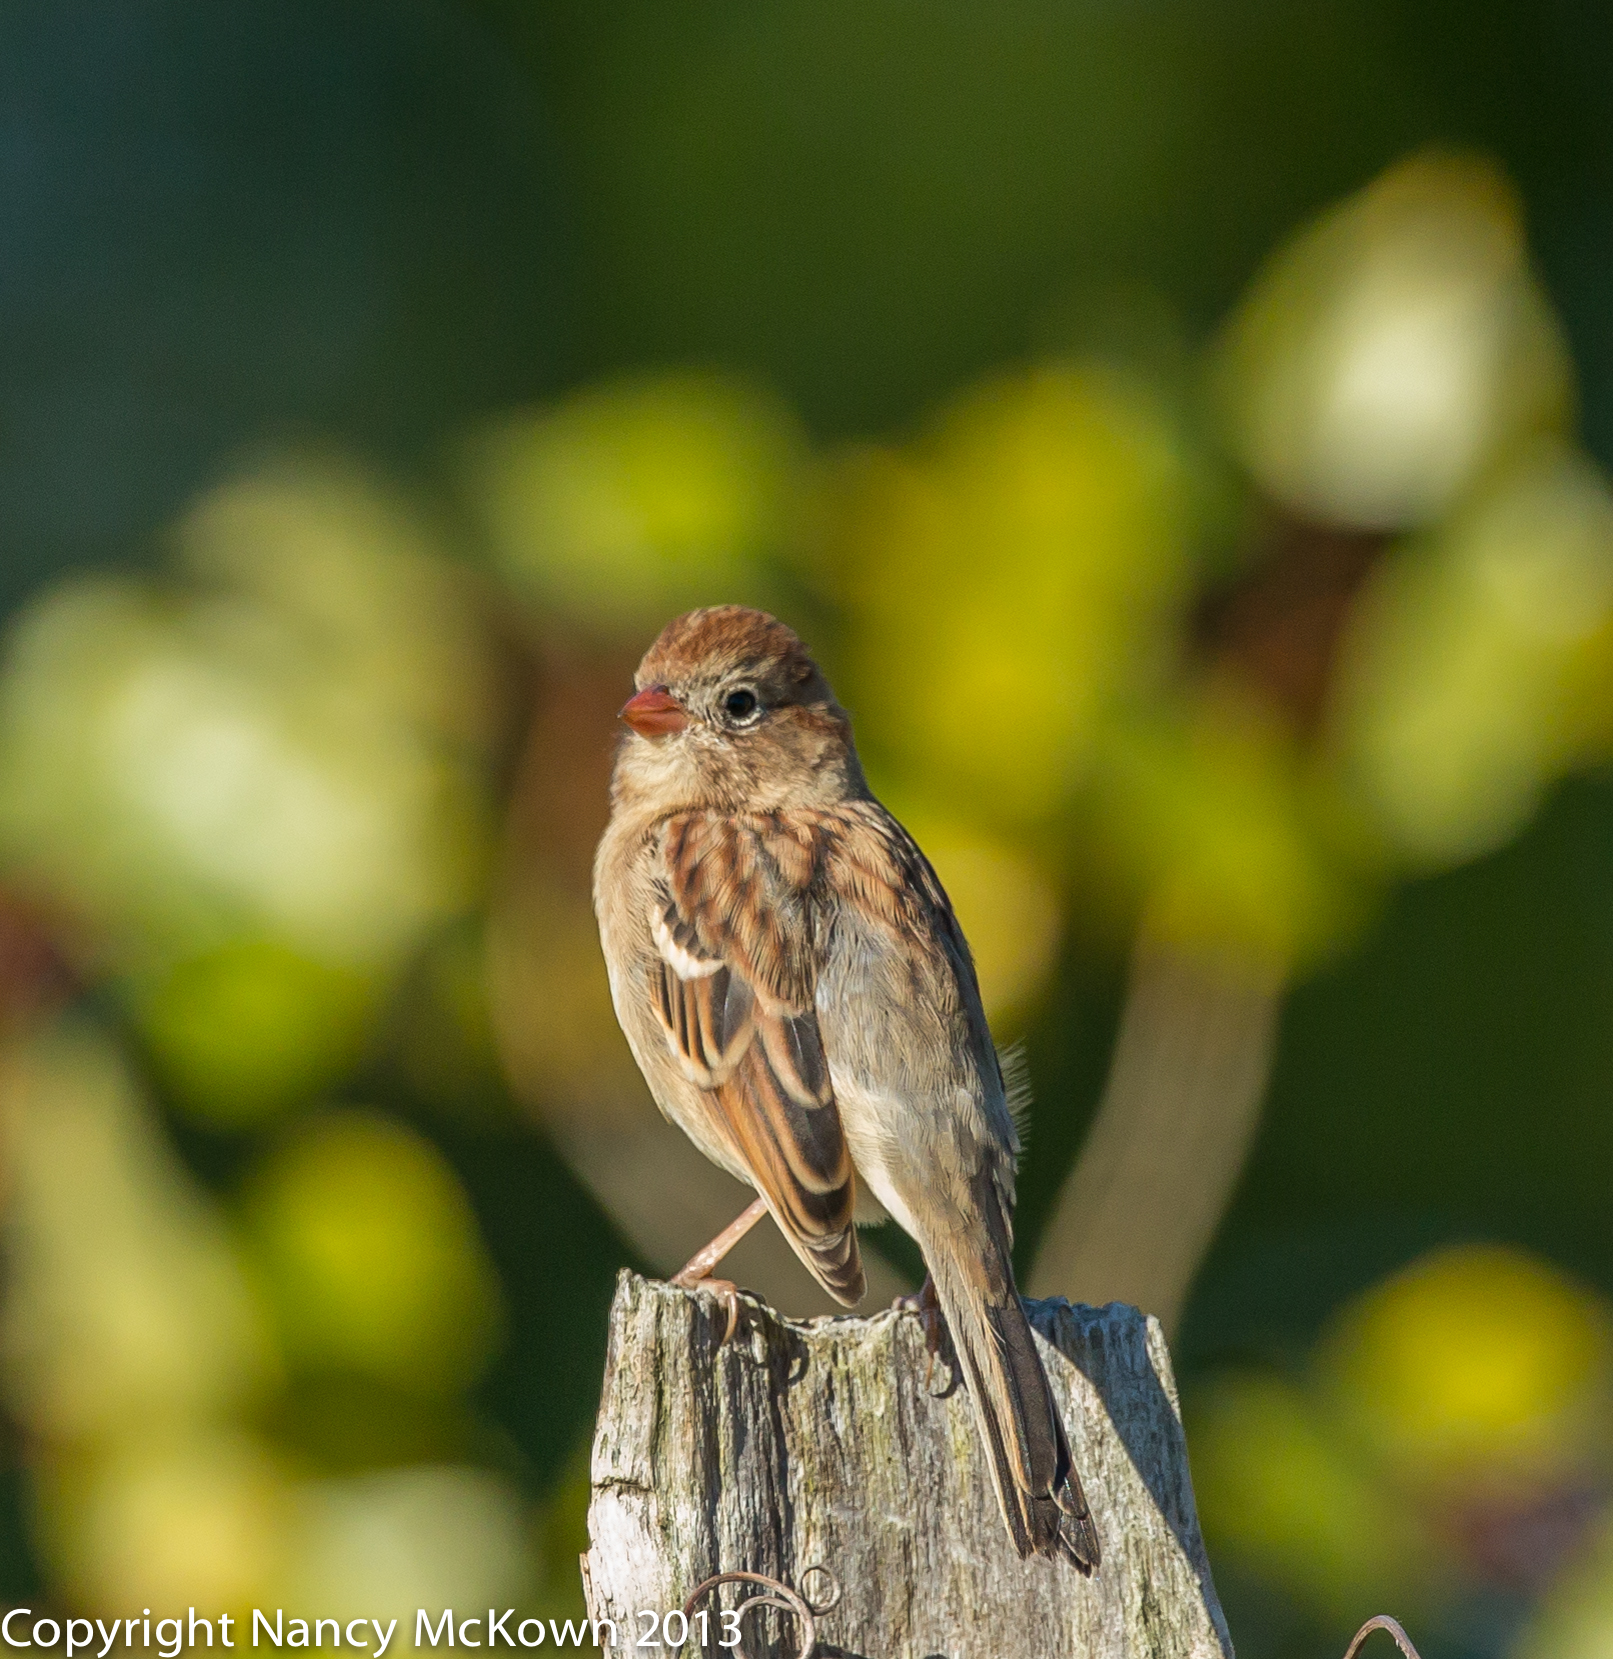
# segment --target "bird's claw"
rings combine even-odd
[[[927,1274],[923,1285],[918,1292],[897,1297],[892,1304],[894,1311],[917,1314],[923,1330],[927,1355],[924,1389],[930,1394],[937,1357],[944,1358],[950,1371],[953,1361],[949,1336],[933,1278]]]
[[[727,1313],[726,1325],[718,1346],[726,1345],[733,1337],[739,1325],[741,1309],[741,1291],[734,1281],[706,1276],[686,1276],[681,1273],[669,1281],[672,1285],[685,1290],[711,1293]]]

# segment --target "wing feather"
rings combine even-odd
[[[822,864],[814,825],[776,816],[740,818],[691,813],[668,821],[662,833],[662,869],[650,926],[659,953],[651,988],[656,1015],[684,1075],[708,1097],[715,1120],[802,1261],[831,1295],[848,1306],[860,1300],[865,1286],[854,1227],[855,1175],[836,1104],[813,1002],[815,983],[812,884]]]

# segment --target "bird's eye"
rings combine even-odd
[[[736,722],[744,722],[750,720],[756,713],[759,707],[758,698],[752,690],[742,688],[729,693],[723,700],[723,708],[727,715]]]

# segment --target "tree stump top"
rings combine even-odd
[[[1232,1650],[1197,1524],[1174,1380],[1159,1323],[1120,1303],[1097,1309],[1055,1300],[1026,1303],[1103,1543],[1103,1566],[1088,1580],[1065,1561],[1017,1558],[997,1511],[970,1401],[943,1361],[930,1369],[919,1320],[897,1312],[793,1322],[747,1297],[739,1331],[723,1345],[726,1316],[714,1299],[622,1273],[612,1309],[607,1367],[592,1462],[591,1547],[584,1563],[592,1617],[616,1623],[616,1653],[638,1652],[648,1623],[639,1612],[675,1610],[708,1576],[737,1569],[761,1574],[823,1602],[821,1565],[839,1581],[840,1600],[817,1619],[818,1652],[876,1659],[1074,1654],[1100,1659],[1231,1659]],[[798,1655],[800,1622],[782,1614],[750,1612],[744,1621],[744,1654]],[[715,1654],[718,1599],[705,1598]]]

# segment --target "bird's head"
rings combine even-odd
[[[620,712],[629,729],[616,765],[617,790],[648,799],[666,810],[707,809],[765,811],[830,804],[866,793],[846,714],[795,632],[768,614],[737,605],[694,610],[672,620],[646,653],[635,676],[636,692]]]

